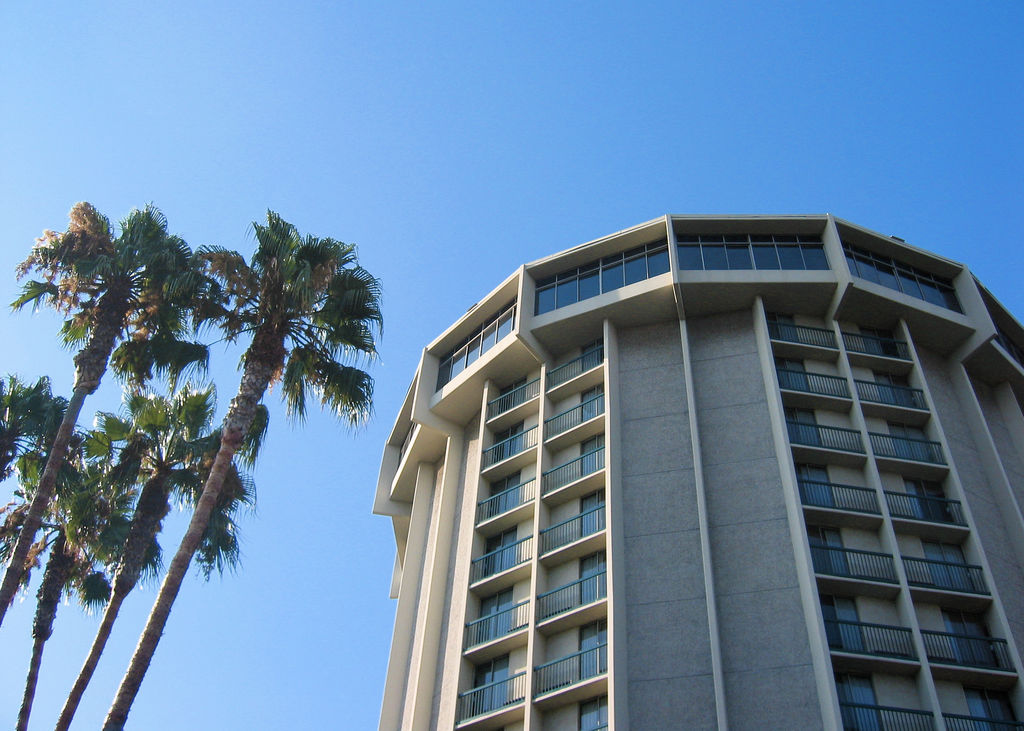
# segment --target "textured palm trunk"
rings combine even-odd
[[[37,595],[37,607],[33,627],[33,647],[22,704],[19,713],[16,731],[26,731],[33,703],[43,651],[46,642],[52,634],[53,624],[63,589],[70,575],[72,561],[66,553],[66,537],[61,533],[53,544],[40,588]]]
[[[44,470],[32,499],[0,587],[0,626],[17,592],[27,567],[26,562],[30,549],[55,490],[58,473],[66,458],[72,434],[86,398],[97,390],[114,346],[124,324],[126,306],[124,297],[109,290],[98,302],[96,324],[86,345],[75,357],[76,373],[75,387],[64,416],[48,455]]]
[[[169,510],[168,498],[170,486],[166,474],[158,471],[143,487],[131,523],[119,567],[115,575],[110,599],[106,607],[89,653],[64,705],[54,731],[67,731],[95,671],[124,600],[136,586],[145,562],[146,552],[160,528],[162,521]]]
[[[202,539],[219,498],[235,454],[252,424],[259,404],[273,376],[283,361],[283,336],[269,336],[258,330],[246,355],[242,379],[236,397],[232,400],[223,423],[221,444],[186,532],[171,562],[135,651],[104,723],[103,731],[122,731],[133,703],[150,664],[176,598],[195,552]]]

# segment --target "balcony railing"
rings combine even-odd
[[[551,591],[538,595],[537,600],[537,606],[538,622],[549,618],[605,598],[607,594],[606,573],[602,572],[583,578]]]
[[[872,449],[876,456],[929,463],[942,465],[946,464],[939,442],[892,435],[888,434],[869,432]]]
[[[528,536],[513,543],[490,552],[474,560],[471,565],[470,581],[473,583],[512,568],[528,561],[532,558],[532,536]]]
[[[567,431],[604,413],[604,394],[599,394],[562,413],[545,420],[544,427],[544,435],[547,439]]]
[[[601,505],[546,529],[540,532],[541,555],[545,554],[605,529],[605,506]]]
[[[897,581],[893,559],[890,554],[829,546],[811,545],[812,562],[816,573],[842,577],[890,583],[896,583]]]
[[[842,333],[845,347],[848,351],[877,356],[910,360],[909,350],[905,342],[891,338],[885,338],[871,335],[847,332]]]
[[[844,731],[933,731],[933,717],[931,712],[882,706],[841,702],[840,706]]]
[[[923,410],[927,409],[923,391],[919,389],[902,386],[855,379],[856,389],[859,397],[862,401]]]
[[[818,347],[837,349],[834,330],[821,328],[795,325],[768,321],[768,327],[770,336],[773,340],[789,342]]]
[[[826,619],[825,626],[830,649],[849,653],[907,659],[916,659],[911,632],[908,628],[860,622]]]
[[[891,491],[885,491],[886,499],[891,515],[895,517],[924,521],[965,526],[966,522],[960,501],[935,497],[910,494]]]
[[[506,609],[480,618],[466,624],[465,648],[471,648],[505,636],[526,627],[529,622],[529,601],[527,600]]]
[[[1014,668],[1008,651],[1007,642],[1001,639],[922,630],[922,636],[927,656],[930,661],[943,664],[990,669],[1012,672]]]
[[[984,572],[981,566],[921,558],[904,557],[903,561],[909,584],[916,586],[968,593],[985,595],[990,594],[984,576]]]
[[[482,454],[482,468],[484,469],[516,455],[537,445],[538,429],[535,425],[527,430],[498,442],[484,450]]]
[[[876,491],[870,488],[803,479],[798,481],[801,500],[804,505],[874,514],[880,514]]]
[[[601,364],[604,359],[603,346],[587,352],[576,358],[548,372],[547,377],[547,389],[550,390]]]
[[[461,723],[475,717],[484,715],[521,702],[526,698],[526,675],[525,671],[516,675],[475,688],[460,694],[458,698],[458,722]]]
[[[491,400],[487,406],[487,419],[492,419],[538,396],[540,391],[540,379],[537,378]]]
[[[944,713],[943,717],[948,731],[1021,731],[1024,727],[1024,723],[1013,721],[1000,720]]]
[[[787,421],[788,432],[791,443],[800,445],[864,454],[860,433],[857,430],[792,421]]]
[[[478,502],[476,520],[478,524],[523,505],[534,499],[536,492],[536,480],[532,479],[506,489],[492,496]]]
[[[542,493],[546,494],[603,469],[604,465],[604,448],[600,447],[584,454],[573,460],[543,473],[542,478]]]
[[[590,649],[583,650],[560,659],[538,666],[534,668],[534,695],[544,694],[567,687],[607,672],[607,643]]]
[[[848,384],[845,378],[796,370],[776,368],[780,389],[844,398],[850,398]]]

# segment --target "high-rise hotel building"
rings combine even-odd
[[[667,216],[522,266],[426,347],[384,451],[373,510],[392,519],[397,549],[392,588],[398,606],[379,728],[464,730],[865,729],[999,731],[1024,728],[1024,694],[1020,681],[1024,638],[1024,329],[963,265],[831,216]]]

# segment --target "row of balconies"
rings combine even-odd
[[[907,361],[911,360],[909,349],[906,343],[897,339],[880,337],[872,335],[842,331],[841,333],[845,349],[849,352],[857,354],[881,358]],[[792,343],[813,348],[819,348],[831,350],[838,350],[835,332],[830,329],[805,326],[769,321],[768,325],[770,337],[774,340]]]
[[[841,702],[840,706],[844,728],[850,731],[932,731],[935,727],[932,712],[874,705]],[[947,731],[1018,731],[1024,728],[1024,723],[1012,721],[1003,721],[946,713],[941,713]]]
[[[780,389],[795,391],[846,400],[851,399],[848,382],[845,377],[781,368],[776,368]],[[865,402],[921,411],[927,410],[923,390],[911,387],[858,379],[853,379],[858,398]]]
[[[893,555],[887,553],[831,546],[811,545],[812,563],[817,574],[859,581],[898,584]],[[990,592],[981,566],[933,559],[901,556],[909,585],[937,591],[989,596]]]
[[[792,421],[786,421],[791,444],[820,449],[859,454],[866,454],[859,430],[839,427]],[[946,463],[940,442],[873,432],[867,432],[873,453],[878,458],[910,462],[925,463],[944,466]]]
[[[876,490],[865,487],[805,479],[799,479],[798,484],[802,505],[811,507],[876,515],[881,514]],[[960,501],[950,499],[885,490],[884,495],[890,515],[898,519],[942,524],[966,528],[967,524]]]

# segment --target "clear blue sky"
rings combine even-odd
[[[249,224],[272,208],[307,232],[359,243],[362,263],[384,280],[386,322],[373,423],[353,435],[319,414],[290,429],[275,400],[269,447],[257,471],[258,514],[244,521],[244,567],[237,575],[186,582],[129,721],[134,729],[375,729],[395,607],[387,596],[394,551],[390,522],[369,513],[382,448],[423,346],[520,264],[667,213],[832,213],[968,264],[1013,313],[1024,316],[1020,216],[1024,189],[1022,4],[905,2],[362,3],[290,2],[202,3],[3,3],[0,16],[0,303],[15,298],[14,267],[44,228],[64,229],[69,206],[84,198],[115,219],[151,201],[165,212],[173,229],[194,246],[211,243],[250,251]],[[52,316],[0,315],[0,373],[50,374],[63,394],[71,389],[71,356],[57,346]],[[33,727],[51,727],[99,619],[64,605],[44,658]],[[156,589],[148,586],[129,599],[74,728],[97,729],[126,666]],[[15,719],[29,656],[35,585],[0,631],[0,726]],[[217,349],[213,369],[224,407],[237,385],[237,352]],[[85,410],[115,409],[120,395],[111,381]],[[179,517],[165,531],[164,546],[175,546],[184,524]]]

